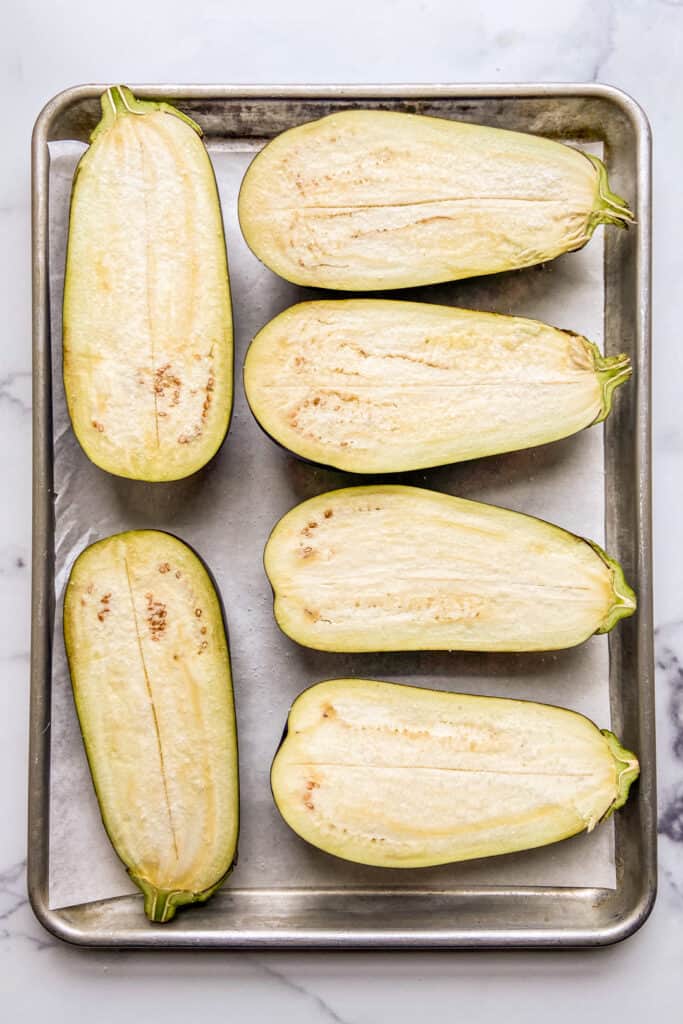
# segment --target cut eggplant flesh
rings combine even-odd
[[[527,319],[421,303],[367,299],[303,302],[281,313],[261,330],[250,346],[244,366],[245,389],[251,409],[264,430],[279,443],[305,459],[356,473],[380,473],[413,470],[534,446],[562,438],[607,417],[615,388],[631,375],[628,356],[602,357],[597,347],[583,337]]]
[[[602,161],[555,141],[527,134],[439,118],[376,110],[354,110],[337,113],[290,129],[267,144],[248,169],[239,198],[239,217],[243,235],[255,255],[274,272],[299,285],[349,290],[369,290],[418,286],[530,266],[584,246],[599,223],[625,225],[633,219],[626,201],[610,191]]]
[[[115,849],[145,896],[145,911],[152,921],[169,921],[178,905],[207,899],[224,880],[235,860],[238,829],[239,794],[236,731],[228,649],[219,600],[204,565],[186,545],[170,535],[154,531],[134,531],[112,536],[89,547],[76,559],[66,590],[64,613],[65,641],[79,721],[105,828]]]
[[[227,431],[232,403],[232,328],[229,284],[220,205],[214,175],[198,126],[169,104],[138,101],[126,87],[109,88],[102,98],[103,116],[78,167],[72,194],[64,294],[64,386],[74,432],[87,455],[95,464],[115,475],[150,481],[174,480],[195,472],[215,454]]]
[[[560,649],[576,645],[596,632],[607,632],[620,619],[633,613],[637,603],[620,567],[596,545],[531,516],[422,489],[392,484],[350,488],[321,494],[295,507],[276,524],[265,549],[265,568],[275,594],[274,613],[281,630],[301,644],[316,649],[343,652],[423,650],[523,651]]]
[[[503,854],[550,844],[592,828],[626,802],[630,786],[639,774],[638,759],[608,731],[600,731],[590,720],[572,711],[531,702],[455,694],[363,679],[335,679],[312,686],[295,701],[289,715],[287,732],[272,766],[271,781],[275,803],[288,825],[305,840],[328,853],[363,864],[396,868],[414,868]]]

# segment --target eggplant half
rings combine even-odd
[[[238,831],[239,799],[236,729],[228,648],[219,599],[204,564],[184,543],[165,533],[144,530],[118,534],[88,547],[76,560],[67,585],[64,607],[65,643],[80,726],[104,825],[113,845],[136,885],[143,891],[145,911],[151,921],[162,922],[172,919],[178,906],[208,899],[224,880],[235,862]]]
[[[249,166],[239,197],[239,219],[246,242],[266,267],[298,285],[345,290],[369,290],[411,287],[532,266],[584,246],[599,224],[626,225],[634,219],[627,203],[609,189],[605,167],[600,160],[560,143],[529,134],[444,119],[397,112],[361,109],[341,112],[290,129],[268,143]]]
[[[574,711],[531,702],[433,691],[384,682],[359,679],[335,679],[312,686],[294,702],[289,715],[287,733],[272,765],[271,781],[274,800],[285,821],[298,835],[323,851],[351,861],[379,867],[416,868],[503,854],[547,845],[593,828],[626,802],[630,786],[639,774],[638,759],[611,734]]]
[[[565,437],[608,416],[615,388],[632,374],[628,356],[603,357],[596,346],[581,336],[528,319],[429,304],[375,299],[307,301],[284,311],[263,328],[251,343],[244,366],[245,391],[252,411],[264,430],[276,441],[303,458],[354,473],[386,473],[420,469],[538,445]]]
[[[354,487],[325,493],[297,505],[276,524],[265,548],[264,565],[275,595],[274,610],[276,621],[285,634],[304,646],[338,653],[415,650],[514,651],[554,650],[577,645],[593,634],[606,632],[636,609],[636,599],[619,565],[597,546],[558,527],[528,515],[419,488],[394,485]]]
[[[233,346],[229,280],[220,204],[212,166],[197,125],[169,103],[138,101],[126,87],[109,88],[102,98],[103,115],[78,166],[72,194],[64,290],[63,327],[63,370],[66,399],[74,431],[85,453],[96,465],[115,475],[148,481],[168,481],[188,476],[208,462],[221,445],[228,428],[232,404]]]

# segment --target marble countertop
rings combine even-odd
[[[680,340],[679,283],[683,274],[683,210],[680,199],[683,4],[677,0],[584,0],[466,3],[450,0],[251,1],[201,0],[190,6],[171,0],[118,0],[116,5],[30,0],[6,9],[0,48],[5,143],[0,168],[0,242],[3,338],[0,356],[0,454],[4,497],[0,505],[0,807],[0,1004],[9,1021],[66,1020],[83,1011],[101,1023],[136,1017],[167,1022],[248,1017],[349,1024],[382,1020],[494,1021],[503,1010],[508,1021],[601,1021],[608,1015],[627,1024],[653,1014],[665,1022],[680,1018],[683,988],[680,960],[683,947],[683,586],[683,553],[679,511],[683,502],[683,430],[679,416],[683,346]],[[31,417],[29,132],[45,100],[66,86],[89,81],[264,82],[418,82],[601,81],[630,92],[648,112],[654,136],[654,430],[657,683],[660,809],[660,892],[653,915],[639,933],[621,945],[597,951],[454,954],[118,954],[71,949],[48,936],[34,920],[25,895],[26,777],[28,708]]]

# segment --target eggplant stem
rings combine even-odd
[[[609,186],[607,170],[603,161],[591,154],[585,153],[586,157],[593,165],[597,172],[597,187],[596,204],[589,217],[586,227],[587,237],[591,237],[596,227],[602,224],[612,224],[624,228],[636,223],[634,215],[630,208],[626,199],[613,192]]]
[[[625,804],[628,798],[630,787],[640,774],[640,768],[638,759],[634,753],[624,747],[615,734],[608,730],[600,730],[614,758],[617,772],[616,785],[616,797],[601,819],[605,820]]]
[[[98,136],[109,130],[119,116],[134,115],[143,115],[158,111],[175,116],[190,126],[198,135],[202,136],[202,131],[198,124],[187,115],[177,108],[163,101],[150,101],[138,99],[129,88],[124,85],[116,85],[108,88],[101,96],[102,117],[91,134],[90,143],[94,142]]]
[[[637,601],[635,593],[626,581],[623,569],[617,561],[609,557],[605,551],[599,545],[592,541],[586,541],[601,558],[610,571],[613,594],[613,601],[602,622],[596,630],[596,634],[608,633],[622,618],[629,617],[636,611]]]
[[[602,356],[596,346],[592,346],[594,358],[594,368],[600,384],[600,398],[601,404],[600,411],[593,423],[599,423],[605,420],[611,411],[614,393],[617,388],[632,376],[632,365],[629,357],[624,353],[613,356]]]

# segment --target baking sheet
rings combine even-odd
[[[78,730],[62,642],[61,600],[71,563],[86,544],[121,529],[153,527],[172,531],[195,547],[213,571],[223,597],[229,629],[239,731],[241,782],[241,828],[238,864],[227,885],[234,889],[315,888],[445,890],[466,884],[615,887],[613,824],[609,821],[592,834],[528,853],[419,871],[383,871],[345,863],[314,850],[289,831],[272,804],[268,773],[292,699],[311,682],[335,676],[367,676],[461,691],[534,699],[560,704],[585,713],[603,727],[610,723],[607,637],[595,637],[578,649],[544,655],[409,654],[333,655],[299,648],[279,632],[272,617],[272,597],[261,563],[263,546],[276,519],[300,500],[331,488],[368,480],[306,465],[287,455],[265,437],[249,413],[241,387],[241,364],[250,339],[274,314],[314,292],[285,283],[260,265],[243,242],[235,216],[239,182],[259,143],[209,143],[223,205],[233,293],[236,351],[235,408],[229,436],[217,459],[192,479],[152,485],[110,477],[91,464],[78,446],[68,422],[61,380],[61,304],[68,205],[73,171],[84,146],[68,142],[50,143],[50,282],[53,361],[56,615],[53,653],[49,905],[54,908],[135,892],[110,846],[101,825]],[[603,543],[604,537],[603,427],[595,427],[567,440],[527,452],[385,479],[420,485],[533,513]],[[581,332],[601,345],[603,330],[603,269],[601,229],[587,248],[542,267],[507,275],[402,292],[401,296],[531,316]],[[600,145],[585,147],[600,156]]]

